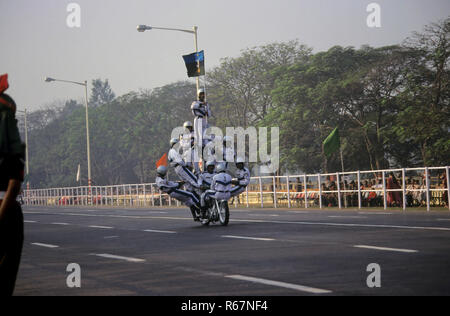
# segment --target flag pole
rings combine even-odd
[[[194,36],[195,52],[197,57],[198,51],[198,26],[193,26]],[[198,91],[200,86],[199,77],[198,75],[196,78],[196,95]],[[199,65],[197,65],[198,67],[199,70]],[[198,62],[199,64],[199,61]]]

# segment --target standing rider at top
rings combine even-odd
[[[198,100],[193,102],[191,106],[192,113],[195,117],[194,121],[194,125],[195,137],[199,145],[204,146],[205,144],[205,132],[208,127],[208,118],[212,115],[209,103],[205,102],[205,91],[202,87],[197,91]]]

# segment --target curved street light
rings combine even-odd
[[[80,85],[85,87],[85,96],[86,118],[86,124],[87,146],[87,153],[88,175],[88,182],[89,192],[91,189],[92,180],[91,175],[91,171],[90,150],[90,146],[89,127],[88,106],[88,102],[87,81],[81,82],[72,81],[66,80],[56,79],[49,77],[45,77],[44,81],[47,82],[62,82],[75,84]]]
[[[177,31],[189,33],[194,34],[194,39],[195,53],[198,53],[198,37],[197,32],[198,34],[198,28],[197,26],[193,26],[192,30],[187,29],[169,28],[161,27],[157,27],[145,25],[138,25],[137,27],[137,31],[139,32],[143,32],[149,30],[154,30],[152,29],[160,30]],[[199,89],[199,77],[196,77],[196,86],[197,92]]]

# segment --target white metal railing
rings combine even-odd
[[[231,202],[234,206],[255,207],[320,208],[335,207],[340,209],[345,208],[384,207],[399,207],[405,210],[409,207],[426,207],[428,212],[433,207],[447,207],[450,211],[449,166],[441,167],[408,168],[364,171],[339,172],[335,173],[253,177],[245,192]],[[180,202],[159,191],[154,183],[147,184],[130,184],[103,186],[87,186],[25,190],[21,196],[25,205],[43,205],[66,206],[79,205],[83,206],[134,207],[180,206]],[[397,187],[391,187],[392,181],[387,178],[390,173],[394,174],[398,183]]]

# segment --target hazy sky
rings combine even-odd
[[[46,76],[77,81],[91,80],[96,78],[109,79],[112,88],[117,96],[141,88],[147,89],[186,79],[186,71],[181,55],[194,52],[193,35],[186,33],[154,30],[141,33],[136,32],[136,25],[143,24],[163,27],[190,28],[194,25],[199,26],[199,48],[205,50],[206,69],[219,65],[221,58],[238,56],[243,49],[270,43],[297,39],[317,51],[323,51],[335,45],[359,47],[364,44],[379,46],[399,43],[414,31],[421,31],[424,25],[446,18],[450,15],[450,1],[445,0],[238,0],[40,0],[0,0],[0,31],[2,43],[0,47],[0,73],[9,73],[11,87],[8,91],[15,99],[20,108],[36,109],[57,99],[64,100],[71,98],[82,101],[84,91],[82,87],[63,83],[45,83],[42,79]],[[381,6],[381,28],[369,28],[366,24],[368,13],[365,8],[374,1]],[[68,16],[67,5],[72,2],[78,3],[81,8],[81,28],[69,28],[65,22]]]

